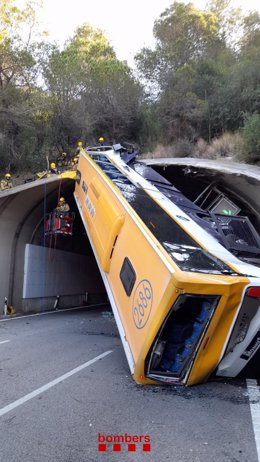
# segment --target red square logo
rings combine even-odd
[[[107,445],[105,444],[98,444],[98,451],[101,452],[105,452],[106,450]]]
[[[121,444],[114,444],[113,447],[113,451],[118,452],[122,451],[121,450]]]
[[[136,450],[136,444],[128,444],[128,451],[131,452],[135,452]]]
[[[143,444],[143,451],[148,452],[152,451],[151,450],[151,445],[149,444]]]

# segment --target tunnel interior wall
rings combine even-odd
[[[30,244],[26,244],[25,249],[24,268],[23,291],[23,311],[30,311],[33,309],[39,311],[54,306],[57,296],[59,296],[59,307],[80,305],[86,301],[86,295],[90,292],[97,295],[103,293],[103,286],[97,266],[93,257],[60,250],[57,250]]]

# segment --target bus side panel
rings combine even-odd
[[[174,268],[170,272],[168,256],[159,254],[157,241],[152,235],[147,239],[147,231],[140,219],[124,207],[125,199],[119,200],[120,193],[114,185],[108,186],[102,172],[97,177],[97,170],[93,168],[92,161],[83,157],[80,162],[79,167],[81,174],[81,184],[76,186],[75,193],[81,205],[82,212],[89,234],[98,257],[99,266],[106,274],[106,278],[113,294],[121,321],[124,327],[125,335],[135,361],[137,363],[144,354],[144,346],[149,338],[153,339],[171,306],[174,291],[173,286],[169,286]],[[132,267],[134,282],[130,293],[126,291],[123,273],[126,260]],[[157,310],[160,304],[161,309]],[[146,350],[150,347],[146,346]]]

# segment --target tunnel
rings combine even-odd
[[[3,308],[6,297],[9,305],[13,306],[16,312],[36,312],[74,306],[80,306],[106,299],[106,294],[102,279],[73,196],[75,181],[70,178],[60,178],[55,176],[16,187],[0,194],[0,231],[1,235],[0,258],[1,271],[0,290],[0,302]],[[71,209],[75,214],[72,236],[56,235],[46,235],[44,231],[44,217],[56,207],[60,196],[64,196]]]

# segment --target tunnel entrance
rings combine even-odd
[[[30,241],[26,243],[25,248],[24,266],[23,297],[22,304],[24,312],[28,312],[62,308],[73,306],[79,306],[108,301],[106,291],[87,235],[75,202],[73,194],[74,190],[74,182],[63,182],[45,198],[42,216],[31,235]],[[44,217],[55,209],[59,197],[65,197],[66,201],[70,205],[70,210],[75,216],[72,235],[56,234],[52,232],[47,234],[44,229]]]

